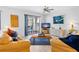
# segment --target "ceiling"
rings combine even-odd
[[[43,10],[44,6],[11,6],[9,7],[20,9],[24,11],[28,11],[38,13],[43,14]],[[50,13],[57,11],[61,11],[73,9],[78,9],[79,7],[79,6],[49,6],[49,8],[53,8],[54,10]]]

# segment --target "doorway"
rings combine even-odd
[[[29,35],[36,34],[40,33],[40,23],[41,25],[40,21],[40,17],[31,15],[25,15],[25,36]]]

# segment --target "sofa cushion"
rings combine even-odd
[[[10,43],[11,39],[11,38],[8,34],[4,33],[2,36],[1,38],[0,36],[0,45],[6,44]]]

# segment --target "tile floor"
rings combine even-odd
[[[51,52],[51,50],[50,45],[31,45],[30,49],[32,53],[33,52]]]

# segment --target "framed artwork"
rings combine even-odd
[[[18,16],[16,15],[11,15],[11,27],[18,27],[19,25]]]
[[[64,22],[64,16],[54,16],[53,19],[53,23],[56,24],[63,24]]]

